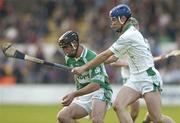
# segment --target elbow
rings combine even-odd
[[[94,83],[92,87],[92,90],[95,91],[100,89],[101,88],[100,84]]]
[[[114,54],[109,50],[105,50],[107,51],[102,52],[100,56],[101,56],[101,58],[106,60],[111,56]]]
[[[94,88],[95,90],[99,90],[101,87],[98,83]]]
[[[98,84],[96,88],[97,88],[97,90],[101,88],[102,87]]]

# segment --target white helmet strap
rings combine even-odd
[[[71,42],[71,44],[74,50],[76,50],[75,44]]]
[[[118,15],[118,19],[121,24],[123,24],[125,23],[121,21],[121,17],[119,16]]]

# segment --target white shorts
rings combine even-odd
[[[130,75],[130,77],[127,82],[123,85],[129,87],[143,95],[148,92],[157,91],[162,91],[162,84],[163,86],[162,80],[158,71],[154,68],[149,68],[149,69],[143,72],[136,74],[134,74]]]
[[[104,93],[105,93],[103,89],[99,89],[99,90],[92,92],[92,93],[81,96],[78,97],[73,100],[73,103],[75,103],[82,107],[89,113],[92,111],[92,103],[93,99],[95,99],[104,100],[105,96],[104,98]],[[107,109],[110,107],[112,102],[107,102]]]

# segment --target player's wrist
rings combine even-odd
[[[114,62],[108,64],[111,66],[113,66]]]
[[[72,92],[72,95],[75,97],[79,96],[78,95],[78,93],[79,92],[76,91]]]
[[[165,55],[162,55],[161,58],[161,60],[164,60],[166,58]]]
[[[88,71],[90,68],[87,64],[83,66],[84,71]]]

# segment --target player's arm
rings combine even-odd
[[[97,90],[100,89],[100,85],[97,83],[91,83],[86,86],[74,92],[75,96],[76,97],[81,96],[87,94],[88,94]]]
[[[154,62],[157,62],[162,61],[166,59],[165,55],[161,55],[153,58]]]
[[[119,61],[109,64],[114,67],[128,67],[128,64],[124,63],[120,61]]]
[[[90,76],[90,81],[89,79],[90,83],[88,85],[74,92],[75,94],[75,96],[81,96],[95,91],[99,89],[100,89],[101,85],[102,87],[105,80],[106,82],[106,76],[104,75],[103,68],[105,66],[100,65],[96,67],[91,69],[88,71]]]
[[[124,63],[121,61],[117,61],[118,58],[113,55],[114,56],[112,56],[103,63],[108,64],[109,64],[114,67],[128,67],[128,64]],[[168,58],[165,57],[165,55],[161,55],[153,58],[155,63],[156,62],[162,61]],[[115,63],[115,61],[116,61],[116,62]]]
[[[64,96],[62,102],[61,102],[63,106],[67,106],[70,105],[74,98],[80,96],[87,94],[88,94],[97,90],[101,87],[100,86],[98,83],[91,83],[89,84],[83,88],[80,89],[76,91],[70,93]]]
[[[113,55],[107,59],[104,63],[105,64],[110,64],[117,61],[119,59],[114,55]]]
[[[104,63],[107,59],[113,55],[115,54],[110,50],[108,49],[104,51],[96,56],[95,59],[94,59],[82,66],[83,67],[85,71],[97,66],[101,64],[102,63]]]
[[[78,74],[82,74],[83,73],[91,68],[95,67],[106,61],[108,58],[114,54],[111,50],[108,49],[104,51],[96,56],[95,59],[91,60],[91,61],[80,67],[73,68],[72,71],[73,73]]]
[[[113,55],[107,59],[104,63],[105,64],[109,64],[114,67],[128,67],[128,64],[121,61],[116,61],[119,59],[114,55]]]
[[[162,61],[163,60],[167,59],[171,57],[175,57],[180,55],[180,50],[174,50],[170,52],[165,55],[161,55],[157,57],[154,57],[154,62]]]

